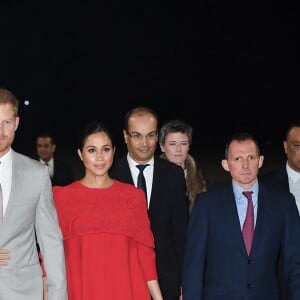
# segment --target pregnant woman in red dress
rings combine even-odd
[[[109,178],[108,171],[112,164],[115,150],[112,141],[110,132],[98,122],[91,122],[85,129],[81,143],[77,151],[80,158],[85,168],[85,174],[82,179],[63,187],[54,186],[53,190],[55,203],[64,240],[67,274],[69,300],[148,300],[152,299],[163,300],[159,286],[155,261],[154,241],[147,212],[146,201],[143,191],[130,185]]]

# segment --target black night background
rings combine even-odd
[[[75,141],[78,129],[88,120],[101,119],[116,132],[118,148],[122,149],[122,119],[127,110],[137,105],[148,105],[158,112],[161,122],[170,118],[182,118],[194,127],[194,143],[192,150],[208,164],[205,153],[215,153],[222,158],[225,140],[235,131],[246,130],[252,132],[259,140],[267,153],[280,152],[285,127],[290,120],[299,116],[300,107],[297,87],[299,83],[298,60],[296,53],[297,36],[296,9],[290,4],[278,9],[269,0],[261,2],[189,1],[184,2],[144,1],[135,2],[117,1],[90,3],[85,2],[59,3],[52,2],[42,3],[1,3],[0,10],[1,41],[0,46],[0,84],[12,90],[19,97],[21,123],[16,135],[15,149],[29,154],[34,151],[35,135],[46,130],[54,134],[59,148],[75,153]],[[31,103],[27,107],[23,102],[27,100]]]

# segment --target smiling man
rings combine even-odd
[[[159,281],[164,300],[178,300],[181,293],[181,276],[186,235],[188,212],[186,197],[186,187],[184,173],[182,168],[170,162],[155,156],[155,152],[158,141],[158,118],[156,113],[151,109],[147,107],[136,107],[131,110],[125,115],[123,132],[124,140],[127,146],[128,153],[115,162],[111,170],[111,177],[137,186],[139,173],[138,165],[147,165],[143,171],[146,183],[147,193],[147,203],[151,226],[155,241],[156,260],[158,269]]]

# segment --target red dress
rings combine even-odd
[[[63,236],[66,262],[68,292],[69,300],[151,300],[146,281],[157,279],[157,274],[155,260],[154,241],[147,212],[145,197],[142,190],[138,189],[131,185],[114,180],[113,186],[105,189],[84,187],[78,180],[68,186],[54,187],[54,199]]]

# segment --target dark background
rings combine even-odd
[[[13,91],[19,97],[21,122],[16,137],[15,148],[29,154],[34,151],[35,136],[42,131],[50,131],[56,138],[59,149],[74,151],[78,129],[87,121],[97,118],[107,123],[116,132],[118,149],[122,149],[123,145],[121,130],[123,117],[127,110],[137,105],[148,105],[157,111],[161,121],[171,118],[182,118],[194,127],[194,141],[192,152],[207,161],[210,153],[222,158],[225,140],[235,131],[246,130],[256,135],[266,153],[280,152],[285,127],[290,120],[299,116],[300,107],[298,85],[299,85],[297,44],[298,34],[296,20],[298,4],[287,4],[283,7],[277,7],[268,0],[259,2],[193,1],[180,2],[150,1],[129,2],[125,1],[108,1],[104,3],[67,3],[43,2],[39,4],[26,1],[22,3],[2,3],[0,7],[0,83]],[[24,106],[24,100],[30,100],[30,106]]]

